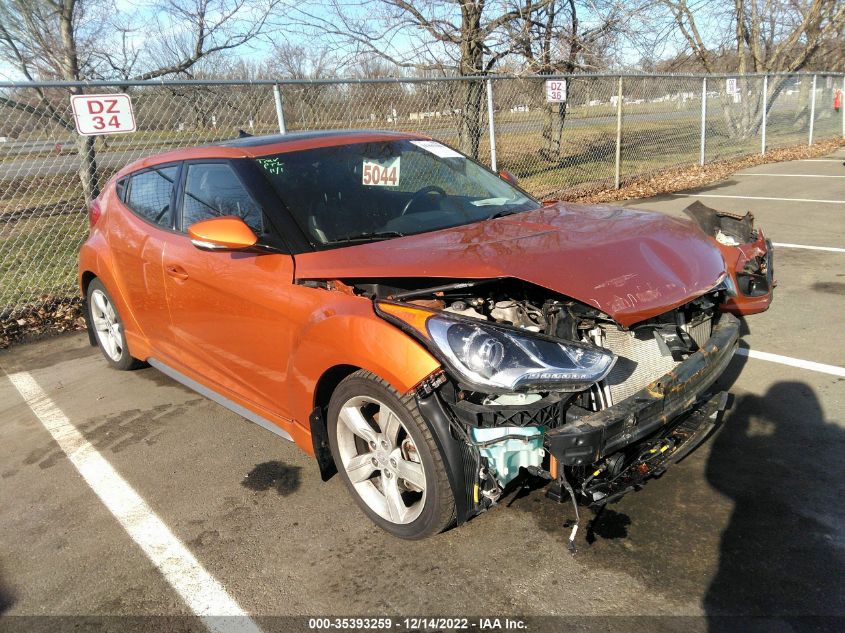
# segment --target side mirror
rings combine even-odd
[[[518,178],[507,170],[499,170],[499,177],[511,184],[515,186],[518,185]]]
[[[226,216],[200,221],[193,224],[187,230],[194,246],[201,250],[216,251],[237,251],[251,248],[256,245],[258,239],[256,235],[242,219],[232,216]]]

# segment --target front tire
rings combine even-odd
[[[342,381],[333,394],[328,407],[328,431],[330,448],[339,472],[353,498],[367,516],[382,529],[399,538],[416,540],[437,534],[453,524],[456,518],[454,497],[442,458],[428,426],[418,410],[413,394],[402,397],[385,381],[370,372],[359,370]]]
[[[111,297],[105,287],[99,279],[93,279],[87,288],[87,299],[88,315],[91,320],[91,326],[100,349],[104,356],[111,366],[119,370],[132,370],[144,366],[143,362],[131,356],[127,346],[123,323]]]

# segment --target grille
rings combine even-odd
[[[543,426],[554,428],[560,425],[563,415],[563,405],[559,397],[550,395],[534,403],[510,406],[480,405],[460,399],[455,405],[454,409],[457,414],[470,425],[485,428],[507,426]]]

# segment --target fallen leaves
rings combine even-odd
[[[39,307],[33,307],[13,313],[9,312],[0,312],[0,349],[5,348],[15,342],[31,340],[45,335],[85,329],[86,324],[83,312],[82,299],[78,297],[57,297],[45,296]]]
[[[584,203],[600,203],[650,197],[695,188],[725,179],[737,171],[762,164],[796,160],[827,155],[839,147],[845,145],[845,141],[834,139],[819,142],[811,146],[805,145],[773,149],[764,154],[752,155],[710,163],[703,166],[698,165],[664,170],[623,182],[621,189],[598,188],[580,189],[557,196],[563,200]]]

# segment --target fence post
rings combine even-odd
[[[623,80],[621,74],[618,79],[617,110],[616,146],[615,153],[615,188],[619,190],[621,182],[621,147],[622,125],[622,112],[623,90]]]
[[[705,162],[706,126],[707,100],[707,78],[705,77],[702,81],[701,113],[700,140],[700,166],[704,166]]]
[[[767,93],[768,83],[768,77],[766,74],[763,79],[763,93],[762,116],[762,124],[761,131],[762,135],[761,150],[761,154],[766,154],[766,139],[767,117],[767,103],[768,97]]]
[[[816,95],[816,89],[817,75],[814,74],[812,82],[810,106],[809,134],[808,145],[812,145],[813,141]]]
[[[286,130],[283,107],[282,97],[279,85],[274,83],[273,90],[274,98],[278,124],[280,134],[285,134]]]
[[[496,142],[495,133],[494,114],[493,101],[492,80],[488,79],[487,82],[487,99],[488,121],[491,159],[491,168],[495,173],[497,170]]]

